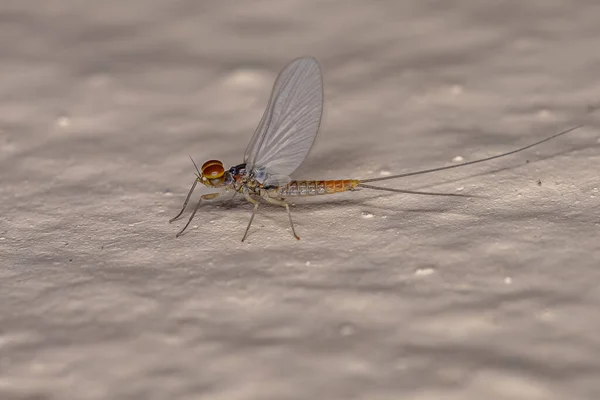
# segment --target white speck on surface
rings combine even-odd
[[[311,263],[310,261],[306,261],[305,264],[306,267],[308,267],[312,264]]]
[[[462,94],[464,90],[463,86],[458,84],[456,84],[451,86],[451,94],[455,96]]]
[[[256,71],[240,69],[233,72],[227,76],[225,80],[225,84],[231,86],[243,89],[259,89],[266,83],[263,75]]]
[[[343,323],[339,328],[339,332],[340,336],[347,337],[352,335],[355,333],[356,329],[354,325],[350,323]]]
[[[539,315],[539,319],[545,322],[552,322],[556,320],[556,315],[553,310],[547,309],[545,310],[543,310]]]
[[[542,109],[538,111],[538,117],[541,119],[548,119],[552,115],[550,111],[546,109]]]
[[[415,270],[414,274],[417,276],[427,276],[431,275],[435,273],[435,269],[433,268],[420,268],[416,270]]]
[[[363,211],[361,214],[362,218],[367,219],[373,218],[375,216],[371,213],[366,211]]]
[[[389,176],[391,175],[391,171],[387,170],[381,170],[379,173],[380,176]]]
[[[461,156],[455,156],[452,160],[452,162],[458,163],[463,162],[464,162],[464,158]]]
[[[100,73],[89,77],[88,82],[91,87],[98,88],[104,87],[108,85],[111,81],[111,77],[106,74]]]
[[[507,276],[507,277],[504,278],[504,282],[507,286],[508,285],[512,284],[512,278]]]
[[[60,116],[57,120],[56,122],[59,127],[65,128],[71,125],[71,120],[69,117],[65,116]]]

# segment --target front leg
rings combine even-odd
[[[198,179],[195,179],[193,184],[187,195],[182,208],[181,210],[176,216],[169,220],[169,223],[171,223],[179,218],[183,213],[184,212],[190,198],[198,182]]]
[[[250,227],[252,223],[258,207],[259,203],[254,199],[250,196],[249,192],[245,190],[244,195],[245,199],[255,205],[249,222],[245,231],[244,235],[242,239],[242,243],[245,240],[248,234]]]
[[[219,196],[222,193],[211,193],[209,194],[202,195],[195,208],[188,221],[184,227],[180,232],[176,234],[176,237],[180,237],[190,224],[193,219],[203,200],[211,200]],[[187,199],[186,202],[187,204]]]

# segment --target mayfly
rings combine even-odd
[[[276,80],[266,109],[259,124],[246,149],[242,163],[225,170],[222,161],[210,160],[204,163],[199,170],[194,162],[197,175],[179,214],[169,221],[174,222],[182,215],[198,182],[208,187],[234,191],[243,195],[254,207],[242,240],[246,239],[259,205],[258,199],[262,198],[269,203],[285,207],[293,236],[298,239],[294,226],[289,206],[285,199],[291,197],[321,195],[352,191],[363,188],[403,193],[433,195],[470,197],[466,195],[441,193],[419,192],[374,186],[367,183],[435,172],[483,162],[517,153],[538,145],[577,129],[582,126],[576,126],[524,147],[498,155],[453,165],[363,180],[354,179],[332,180],[293,180],[290,176],[301,164],[308,155],[318,132],[323,108],[323,89],[322,76],[318,62],[312,57],[294,59],[281,71]],[[217,198],[223,191],[202,195],[187,223],[176,236],[178,237],[188,228],[203,200],[211,200]]]

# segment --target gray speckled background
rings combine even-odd
[[[178,399],[552,400],[600,398],[600,237],[600,113],[585,113],[600,102],[600,4],[595,1],[406,1],[310,0],[210,1],[158,1],[4,0],[0,10],[0,399]],[[530,151],[486,164],[385,183],[392,187],[473,194],[479,198],[424,197],[366,191],[294,201],[293,214],[301,241],[291,238],[285,213],[278,207],[261,206],[247,243],[239,243],[252,207],[241,199],[204,208],[186,236],[173,238],[184,222],[169,225],[167,220],[178,212],[194,176],[188,154],[199,162],[218,157],[228,165],[238,164],[265,105],[276,73],[291,59],[309,53],[321,61],[325,82],[325,116],[316,145],[296,178],[363,178],[449,164],[458,156],[467,161],[508,151],[581,122],[586,127]]]

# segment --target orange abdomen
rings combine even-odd
[[[355,189],[358,185],[360,181],[358,180],[332,180],[318,181],[308,180],[306,181],[291,181],[289,184],[273,189],[273,194],[277,196],[306,196],[330,194],[342,192]]]

